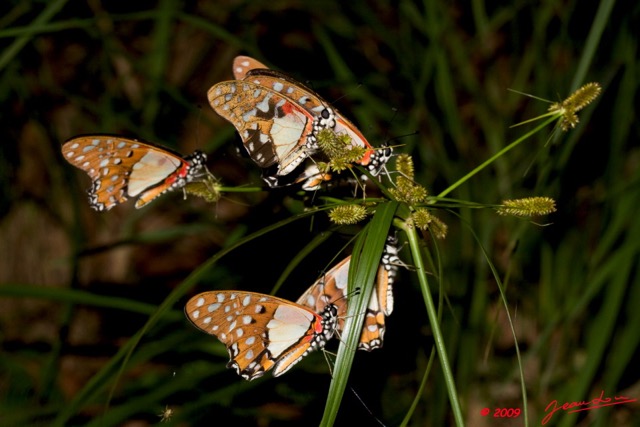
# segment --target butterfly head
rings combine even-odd
[[[334,110],[328,107],[325,107],[316,119],[317,124],[314,124],[314,130],[316,125],[319,127],[318,131],[324,129],[332,129],[336,127],[336,114]]]
[[[207,155],[197,149],[194,153],[184,158],[188,165],[188,169],[186,177],[186,181],[190,182],[197,178],[201,177],[204,175],[208,175],[209,173],[206,167]]]
[[[330,340],[333,336],[335,334],[338,323],[338,307],[334,304],[328,304],[319,314],[322,319],[321,323],[322,327],[322,334],[319,334],[316,340],[318,344],[316,348],[323,348],[328,340]]]
[[[367,166],[368,171],[374,176],[378,176],[383,170],[386,170],[386,165],[388,161],[392,156],[393,148],[385,144],[384,143],[381,147],[373,152],[370,158],[370,162]]]

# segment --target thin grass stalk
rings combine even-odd
[[[487,166],[519,144],[545,127],[558,119],[559,115],[555,114],[547,120],[522,136],[492,156],[480,165],[475,168],[446,189],[441,192],[437,197],[443,197],[445,196],[468,180],[482,170]]]
[[[584,81],[595,54],[605,28],[611,24],[609,18],[615,2],[614,0],[602,0],[594,16],[594,20],[592,24],[573,79],[571,84],[570,91],[572,92],[578,89]]]
[[[410,227],[405,223],[400,227],[407,235],[414,265],[417,276],[419,280],[426,307],[427,313],[434,337],[435,344],[441,365],[456,426],[460,427],[464,426],[464,420],[455,384],[455,381],[447,354],[446,346],[443,334],[438,321],[437,311],[434,305],[420,248],[418,236],[415,228]]]
[[[0,70],[6,67],[22,49],[36,35],[36,31],[32,30],[19,37],[7,48],[3,52],[0,56]],[[29,28],[32,26],[36,28],[46,23],[56,15],[64,6],[67,2],[67,0],[58,0],[50,3],[46,7],[31,24]]]
[[[108,384],[109,380],[115,376],[111,390],[105,404],[107,408],[119,380],[133,352],[142,338],[148,331],[182,297],[197,284],[201,277],[216,263],[224,256],[246,243],[258,237],[280,228],[285,225],[294,221],[316,213],[316,209],[291,217],[270,226],[264,228],[238,241],[232,245],[218,252],[198,267],[169,294],[138,332],[125,344],[119,350],[104,367],[89,380],[82,390],[78,392],[74,398],[58,415],[51,425],[63,427],[76,412],[94,398]],[[120,363],[120,370],[116,369]]]
[[[154,313],[157,308],[157,306],[125,298],[100,295],[85,291],[70,289],[49,288],[15,283],[17,284],[3,284],[0,288],[0,296],[12,298],[31,298],[85,305],[86,306],[100,307],[150,315]],[[182,313],[174,311],[166,314],[169,318],[176,319],[182,316]]]
[[[522,356],[520,352],[517,336],[514,326],[505,292],[504,286],[499,274],[491,260],[480,239],[474,231],[471,228],[470,230],[488,265],[491,271],[499,291],[502,302],[504,306],[505,312],[514,342],[514,347],[516,352],[516,356],[518,364],[518,371],[520,379],[520,383],[523,402],[523,418],[525,427],[529,427],[528,414],[528,403],[525,378],[524,377],[524,370],[522,362]]]

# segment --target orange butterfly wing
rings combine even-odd
[[[329,104],[311,89],[284,73],[270,69],[259,61],[247,56],[239,56],[234,59],[233,70],[235,78],[253,82],[258,85],[267,87],[284,95],[304,108],[312,115],[319,115],[326,109]],[[379,174],[390,157],[392,151],[389,146],[376,151],[356,126],[343,115],[333,108],[331,113],[336,116],[335,123],[331,127],[337,134],[347,133],[355,145],[372,149],[366,151],[365,155],[357,162],[361,165],[367,167],[374,176]]]
[[[138,197],[136,208],[144,206],[164,192],[181,188],[188,183],[210,173],[205,168],[206,156],[199,151],[186,158],[160,147],[127,138],[101,135],[90,135],[69,139],[62,147],[63,156],[71,164],[85,171],[93,181],[89,194],[90,205],[98,211],[107,210],[131,197]]]
[[[234,368],[239,375],[248,380],[252,380],[261,376],[267,371],[273,368],[273,375],[278,376],[284,373],[310,352],[324,346],[334,333],[337,320],[335,307],[331,305],[318,314],[305,307],[283,299],[263,294],[238,291],[212,291],[196,295],[187,302],[185,309],[186,315],[196,327],[209,334],[216,336],[227,348],[230,358],[228,366]]]
[[[251,57],[245,56],[236,56],[233,61],[232,69],[234,76],[235,80],[243,80],[248,72],[255,69],[268,69],[268,67],[259,61]]]
[[[213,110],[235,126],[249,155],[258,166],[265,169],[275,165],[277,169],[276,175],[281,176],[286,175],[292,171],[311,154],[317,150],[313,145],[315,119],[304,109],[284,96],[268,88],[244,81],[225,81],[212,86],[208,92],[208,98]]]

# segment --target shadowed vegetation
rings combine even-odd
[[[431,426],[456,423],[440,359],[433,355],[434,333],[424,302],[426,276],[434,300],[464,423],[471,426],[503,425],[493,418],[495,408],[527,408],[528,425],[540,425],[549,402],[589,401],[601,395],[640,398],[638,365],[640,281],[636,262],[640,257],[640,178],[637,112],[639,6],[625,2],[517,2],[501,7],[489,2],[398,1],[354,2],[238,1],[52,2],[12,0],[0,6],[0,319],[0,426],[157,424],[163,418],[167,425],[318,425],[321,421],[343,425],[357,416],[362,425],[400,425]],[[248,54],[312,87],[352,120],[375,147],[386,142],[413,157],[413,179],[433,196],[446,192],[447,199],[428,198],[411,186],[403,190],[447,226],[444,240],[421,232],[426,275],[402,268],[394,289],[395,311],[388,319],[383,349],[356,353],[349,375],[342,349],[328,405],[331,376],[321,353],[310,355],[283,376],[247,382],[225,367],[229,356],[219,341],[192,328],[182,311],[188,297],[210,289],[237,289],[271,293],[293,301],[329,267],[345,245],[373,260],[377,249],[352,236],[380,245],[394,214],[407,216],[406,205],[385,202],[360,225],[335,226],[325,210],[307,211],[306,207],[330,204],[329,191],[303,195],[297,188],[257,191],[263,184],[257,166],[237,153],[237,132],[209,108],[206,92],[216,82],[232,79],[231,62],[237,54]],[[86,199],[89,178],[64,160],[59,149],[67,138],[91,133],[123,135],[161,144],[188,155],[198,148],[208,154],[208,167],[226,188],[247,187],[248,192],[228,192],[216,203],[171,192],[138,211],[131,201],[102,214],[90,210]],[[587,82],[600,82],[602,95],[564,123],[567,133],[549,124],[462,183],[461,178],[539,124],[512,125],[542,115]],[[639,417],[637,402],[572,414],[558,411],[547,425],[632,426]],[[553,198],[557,211],[542,217],[499,216],[494,208],[505,200],[535,196]],[[416,253],[406,244],[400,257],[413,267]],[[367,196],[387,197],[368,184]],[[524,425],[523,414],[504,425]],[[542,102],[508,88],[550,100]],[[334,391],[345,380],[344,394]]]

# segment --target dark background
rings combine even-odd
[[[206,93],[211,84],[232,78],[231,61],[236,54],[248,54],[310,85],[355,122],[374,146],[390,140],[416,162],[416,179],[435,195],[533,126],[509,127],[546,112],[549,104],[507,90],[514,89],[556,102],[586,82],[597,81],[604,87],[600,99],[580,113],[579,127],[566,133],[542,130],[449,195],[460,200],[494,205],[509,197],[548,196],[557,200],[557,213],[533,220],[497,216],[492,209],[460,209],[435,212],[450,227],[447,239],[438,243],[446,301],[441,320],[466,421],[473,426],[523,425],[523,419],[481,417],[481,408],[523,408],[515,347],[496,285],[478,244],[485,248],[503,280],[522,355],[531,425],[539,425],[548,402],[588,401],[601,394],[640,398],[638,359],[640,285],[637,268],[640,237],[638,214],[640,156],[636,115],[638,75],[638,5],[602,1],[519,1],[497,7],[493,2],[333,1],[5,1],[0,13],[0,425],[49,425],[55,419],[63,425],[153,425],[167,406],[173,410],[173,425],[316,425],[321,419],[330,377],[322,353],[313,354],[282,377],[246,382],[224,368],[228,357],[221,344],[192,327],[182,313],[183,298],[146,333],[126,364],[110,362],[167,296],[190,272],[239,238],[300,212],[313,202],[293,189],[226,195],[216,204],[171,193],[136,211],[131,202],[101,214],[90,210],[84,196],[90,180],[62,159],[59,147],[69,137],[90,133],[120,134],[162,144],[186,154],[200,148],[209,154],[209,169],[228,187],[261,185],[258,168],[237,153],[235,130],[208,106]],[[361,425],[378,425],[365,406],[387,425],[400,425],[417,393],[433,343],[424,304],[411,271],[403,270],[395,290],[397,308],[389,319],[384,349],[357,353],[349,384],[361,398],[347,389],[336,424],[358,417]],[[277,295],[294,300],[326,267],[356,228],[332,228],[321,213],[259,237],[219,260],[193,288],[191,294],[211,289],[242,289],[269,293],[291,259],[319,234],[330,229],[335,232],[295,268]],[[438,426],[452,423],[440,367],[435,363],[409,425]],[[638,425],[638,402],[576,414],[556,414],[549,425]],[[602,18],[604,31],[588,38]]]

